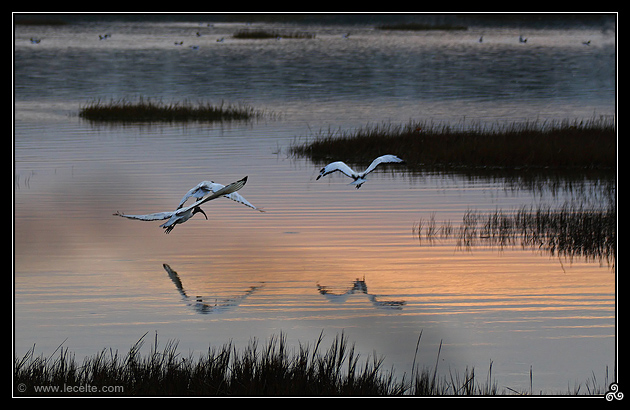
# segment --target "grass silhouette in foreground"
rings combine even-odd
[[[181,357],[177,350],[177,343],[170,341],[159,352],[157,334],[148,356],[141,356],[140,351],[146,334],[132,346],[128,354],[123,357],[111,350],[106,350],[79,363],[67,350],[60,346],[58,357],[34,357],[34,347],[22,357],[14,360],[14,394],[22,396],[59,396],[76,395],[117,396],[368,396],[419,395],[423,396],[458,395],[532,394],[532,390],[521,392],[508,387],[501,393],[492,377],[492,364],[480,383],[473,368],[460,374],[449,369],[449,376],[437,377],[437,366],[440,359],[441,343],[434,370],[417,366],[415,355],[411,369],[412,377],[409,381],[404,374],[400,380],[393,376],[395,372],[382,370],[383,358],[368,357],[361,364],[358,353],[343,334],[336,336],[328,350],[321,351],[322,333],[313,346],[299,344],[298,349],[288,347],[284,335],[273,337],[262,348],[255,339],[244,350],[238,351],[230,342],[219,348],[210,347],[207,353],[196,359],[191,356]],[[585,394],[604,394],[594,377],[587,381]],[[580,394],[580,386],[576,386],[569,394]],[[416,347],[416,357],[422,335],[420,334]]]

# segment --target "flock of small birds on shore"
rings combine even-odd
[[[98,34],[99,40],[106,40],[113,37],[109,32],[105,34]],[[29,41],[33,44],[38,44],[41,42],[41,38],[37,38],[31,37]],[[522,44],[526,44],[529,39],[520,35],[518,41]],[[582,45],[587,46],[591,46],[591,39],[581,42]],[[183,46],[185,41],[175,41],[174,44],[176,46]],[[194,44],[189,46],[192,50],[199,50],[199,45]],[[216,42],[221,43],[225,41],[225,37],[216,38]],[[350,38],[350,33],[344,33],[341,37],[346,39]],[[484,37],[483,35],[478,38],[479,43],[484,43]],[[201,37],[205,35],[198,31],[195,34],[196,37]],[[283,37],[279,36],[275,40],[279,40]]]

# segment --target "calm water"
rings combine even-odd
[[[342,330],[365,358],[375,351],[400,375],[410,372],[417,338],[422,333],[418,362],[431,367],[443,342],[438,370],[444,375],[474,367],[481,376],[490,365],[499,385],[529,391],[529,372],[532,367],[534,391],[562,392],[594,375],[602,385],[607,367],[611,381],[615,360],[615,272],[604,263],[564,260],[521,248],[458,250],[453,240],[420,244],[411,229],[419,219],[460,221],[466,210],[513,209],[520,206],[557,205],[576,199],[573,191],[546,192],[507,188],[501,181],[439,175],[412,176],[396,172],[375,172],[359,191],[340,175],[315,181],[320,166],[286,155],[289,145],[327,129],[350,129],[370,123],[428,120],[453,124],[584,118],[615,113],[615,36],[599,30],[560,30],[472,29],[465,32],[389,33],[358,26],[264,27],[316,32],[315,40],[235,40],[228,37],[239,29],[259,25],[178,23],[108,23],[45,27],[16,26],[14,44],[14,335],[16,356],[36,345],[36,353],[51,354],[60,343],[82,357],[110,347],[124,352],[145,333],[179,341],[180,351],[197,353],[232,340],[237,346],[284,332],[290,343],[313,342],[323,330],[325,347]],[[168,125],[97,126],[76,118],[79,107],[93,100],[140,96],[172,101],[242,102],[280,115],[253,123]],[[172,210],[186,191],[204,179],[226,184],[247,175],[250,179],[240,194],[267,212],[262,214],[222,198],[205,205],[208,221],[199,215],[165,236],[158,222],[131,221],[111,215],[116,211],[136,214]],[[179,283],[164,269],[164,263],[177,273]],[[527,44],[518,44],[520,33],[529,38]],[[42,38],[40,44],[31,44],[30,37]]]

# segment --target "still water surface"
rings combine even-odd
[[[147,331],[163,340],[177,339],[184,354],[232,341],[238,346],[284,332],[290,344],[314,342],[321,331],[329,342],[342,330],[365,358],[375,351],[400,376],[411,371],[416,340],[423,331],[417,362],[431,367],[443,342],[438,370],[445,375],[472,367],[483,373],[490,365],[499,385],[528,391],[531,366],[534,391],[560,392],[595,375],[602,385],[607,367],[611,381],[615,357],[615,273],[606,263],[562,260],[533,250],[484,248],[461,251],[451,239],[421,244],[411,231],[418,219],[460,221],[466,210],[510,210],[522,206],[559,205],[576,200],[574,190],[546,191],[508,188],[501,180],[437,174],[410,175],[403,172],[376,171],[358,191],[341,175],[315,180],[320,166],[287,155],[288,146],[329,128],[346,130],[371,123],[425,120],[455,124],[570,119],[614,114],[615,37],[600,30],[529,30],[527,44],[518,44],[519,29],[500,28],[428,33],[382,32],[359,26],[264,27],[317,33],[314,40],[233,40],[229,36],[246,25],[182,23],[121,23],[107,22],[50,27],[16,26],[14,44],[15,116],[14,131],[14,258],[15,354],[20,356],[35,344],[37,353],[51,354],[61,342],[80,357],[111,347],[124,352]],[[102,126],[79,120],[78,107],[94,99],[131,98],[140,96],[172,101],[243,102],[279,115],[251,123]],[[165,236],[158,222],[131,221],[111,215],[116,211],[136,214],[172,210],[186,191],[204,179],[226,184],[249,175],[241,195],[267,212],[259,213],[223,198],[205,205],[208,221],[199,215]],[[30,37],[42,38],[40,44],[31,44]],[[111,33],[105,41],[98,34]]]

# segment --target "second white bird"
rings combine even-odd
[[[334,162],[329,164],[320,170],[320,173],[316,179],[318,181],[321,177],[337,171],[341,172],[349,177],[353,178],[355,180],[350,185],[355,185],[358,190],[364,182],[366,182],[365,176],[374,170],[380,163],[401,163],[405,161],[394,155],[384,155],[377,158],[362,172],[357,172],[341,161]]]

